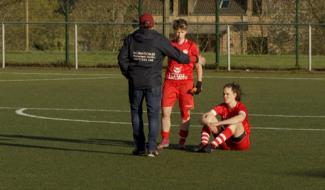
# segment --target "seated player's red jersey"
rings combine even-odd
[[[166,71],[165,78],[167,80],[193,80],[194,60],[193,62],[192,58],[189,64],[181,64],[174,60],[170,59],[168,61],[168,67]],[[199,51],[197,45],[193,42],[187,39],[182,44],[178,44],[176,40],[172,40],[172,45],[176,47],[184,53],[189,55],[191,57],[196,57],[199,55]]]
[[[248,114],[246,106],[242,103],[241,102],[237,102],[237,105],[232,109],[231,109],[224,103],[218,105],[213,108],[214,115],[218,115],[221,116],[221,119],[224,120],[228,119],[237,115],[238,115],[239,112],[244,112],[246,116],[245,115],[245,119],[242,122],[243,125],[245,129],[246,134],[249,135],[250,135],[250,125],[248,119]]]

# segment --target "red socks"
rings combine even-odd
[[[219,146],[219,145],[223,143],[229,138],[233,135],[233,134],[230,128],[226,127],[228,128],[224,128],[226,129],[218,135],[211,143],[212,147],[215,148]]]
[[[206,126],[205,125],[202,129],[201,134],[201,144],[206,145],[208,144],[210,136],[210,129]]]
[[[179,139],[179,144],[184,145],[189,132],[190,131],[180,130],[179,133],[180,141]]]
[[[170,132],[168,131],[161,131],[161,135],[163,140],[169,140],[169,136]]]

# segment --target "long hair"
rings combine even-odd
[[[235,100],[237,101],[241,101],[241,97],[243,94],[242,90],[239,84],[238,84],[234,82],[230,83],[228,83],[224,85],[223,89],[227,88],[231,88],[234,93],[236,93],[236,97]]]

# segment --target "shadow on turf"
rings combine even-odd
[[[88,139],[84,140],[80,139],[72,139],[64,138],[50,137],[34,136],[22,135],[18,135],[0,134],[1,140],[2,141],[14,140],[23,139],[33,140],[40,141],[61,142],[67,143],[88,144],[100,145],[115,146],[129,147],[133,147],[133,143],[134,142],[125,140],[109,139]],[[124,155],[130,155],[132,154],[125,153],[111,152],[105,151],[89,150],[77,149],[67,148],[55,147],[40,145],[32,145],[13,143],[6,143],[0,142],[0,146],[9,146],[25,148],[30,148],[47,149],[51,150],[70,151],[80,152],[97,153],[111,154]]]
[[[301,171],[289,172],[286,174],[291,175],[305,177],[320,178],[325,178],[325,170],[319,169],[313,169],[315,170]]]
[[[186,145],[186,147],[184,151],[189,152],[194,152],[194,148],[197,148],[198,145]],[[180,150],[178,147],[178,144],[170,144],[168,148],[165,149],[169,149]]]
[[[105,146],[133,147],[133,141],[114,139],[75,139],[67,138],[49,137],[39,136],[23,135],[1,134],[0,135],[1,141],[6,141],[10,140],[11,141],[21,139],[37,141],[60,142],[66,143],[85,144],[89,144]],[[9,146],[25,148],[30,148],[47,149],[51,150],[72,151],[78,152],[99,153],[113,154],[124,155],[130,155],[132,154],[125,153],[111,152],[105,151],[87,150],[79,149],[65,148],[48,146],[40,145],[31,145],[16,143],[6,143],[0,142],[0,146]],[[194,148],[198,146],[196,145],[187,145],[185,151],[189,152],[193,152]],[[178,144],[169,144],[171,145],[167,149],[172,149],[179,150],[178,148]]]

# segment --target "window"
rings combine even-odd
[[[221,0],[220,4],[220,8],[229,8],[230,0]]]
[[[253,15],[261,15],[262,11],[262,0],[253,0]]]
[[[170,0],[170,14],[173,15],[174,13],[174,3],[173,5],[174,1],[172,0]]]
[[[247,8],[247,0],[235,0],[237,4],[239,4],[246,12]]]
[[[184,15],[188,15],[188,0],[179,0],[179,15],[184,16]]]

